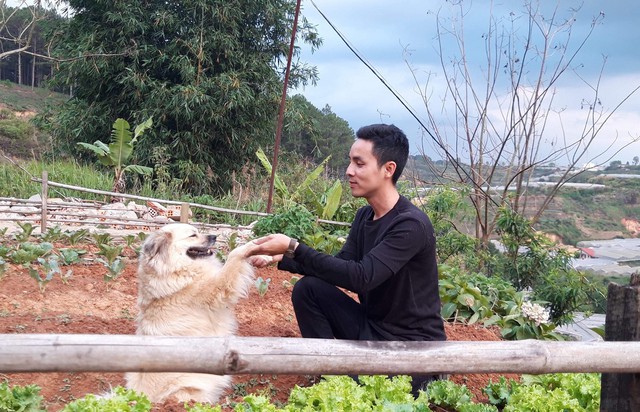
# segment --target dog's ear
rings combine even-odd
[[[168,250],[171,243],[172,237],[171,232],[157,231],[150,236],[143,246],[142,251],[150,259],[154,258],[159,254],[165,254]]]

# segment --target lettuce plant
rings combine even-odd
[[[0,411],[13,412],[42,412],[46,411],[42,407],[43,398],[40,394],[40,387],[35,385],[17,386],[9,387],[8,382],[2,382],[0,385]]]
[[[62,412],[86,412],[90,411],[111,412],[147,412],[151,410],[151,403],[145,395],[136,392],[132,390],[121,387],[116,387],[110,394],[101,397],[93,394],[89,394],[82,398],[72,402],[66,405]]]

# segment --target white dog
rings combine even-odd
[[[216,236],[200,234],[192,225],[176,223],[167,225],[150,235],[143,245],[139,259],[138,276],[138,302],[137,335],[202,336],[221,336],[234,334],[237,328],[233,308],[240,297],[245,297],[254,277],[254,269],[247,259],[252,249],[252,242],[232,250],[224,264],[217,259],[212,249]],[[127,387],[145,393],[154,404],[170,398],[180,401],[216,402],[222,393],[230,385],[230,376],[225,376],[195,373],[126,373]]]

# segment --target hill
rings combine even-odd
[[[69,96],[40,88],[32,88],[5,81],[0,81],[0,144],[1,152],[9,156],[24,158],[38,157],[42,150],[41,144],[45,137],[30,121],[37,113],[41,113],[49,105],[56,106],[67,100]]]
[[[569,245],[575,245],[578,241],[636,237],[640,237],[640,165],[624,165],[614,161],[611,165],[603,170],[593,170],[576,174],[557,194],[537,224],[536,229],[543,231],[559,242]],[[407,165],[406,178],[415,179],[419,187],[431,187],[457,181],[458,177],[453,174],[453,166],[442,161],[432,161],[419,156],[412,156]],[[536,169],[532,178],[533,182],[519,202],[527,206],[525,214],[529,217],[533,216],[543,202],[550,185],[558,176],[558,168],[542,167]],[[459,224],[458,229],[473,230],[473,224]],[[497,182],[506,170],[498,168],[496,172]]]

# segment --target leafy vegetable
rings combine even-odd
[[[91,394],[86,395],[85,397],[69,403],[61,412],[146,412],[151,410],[151,403],[145,395],[138,393],[133,390],[120,387],[116,387],[107,397],[101,397]]]
[[[35,385],[17,386],[10,388],[6,382],[0,383],[0,411],[5,412],[45,412],[41,405],[44,398],[40,395],[40,387]]]

